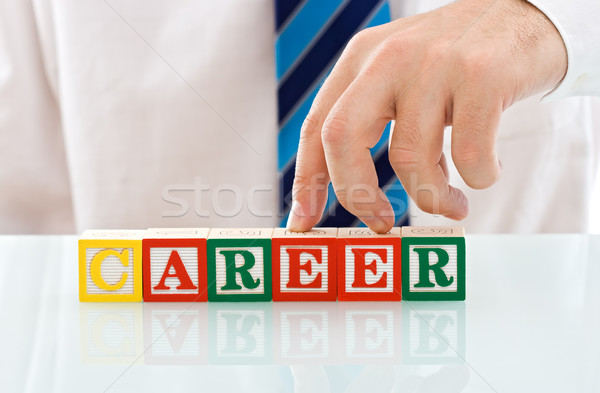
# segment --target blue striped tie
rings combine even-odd
[[[386,0],[275,0],[276,28],[276,72],[278,84],[278,113],[279,133],[278,140],[279,154],[278,158],[280,214],[283,218],[280,225],[285,227],[291,204],[293,183],[297,150],[302,122],[308,113],[319,88],[332,68],[350,38],[361,29],[382,24],[390,21],[389,6]],[[396,225],[406,225],[408,221],[407,208],[407,196],[391,167],[388,160],[388,151],[389,123],[381,140],[371,150],[379,180],[379,185],[387,195],[396,213]],[[342,227],[363,225],[339,204],[330,185],[329,196],[324,214],[319,226]]]

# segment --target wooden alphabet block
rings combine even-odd
[[[388,234],[378,234],[366,228],[338,228],[338,297],[340,301],[372,300],[393,301],[401,301],[401,228],[393,228]]]
[[[86,230],[79,239],[79,287],[80,301],[85,302],[142,302],[142,246],[143,230]]]
[[[271,266],[271,236],[273,232],[273,228],[250,228],[246,229],[228,228],[212,228],[207,241],[208,285],[208,300],[212,302],[225,301],[270,301],[272,297]]]
[[[403,227],[402,231],[403,239],[403,262],[402,266],[403,282],[403,299],[408,300],[465,300],[465,247],[464,228],[460,227]]]
[[[143,287],[144,301],[153,302],[158,301],[162,302],[169,301],[178,302],[182,301],[191,302],[198,302],[207,301],[207,284],[206,245],[209,229],[204,228],[161,229],[157,228],[146,231],[143,242]]]
[[[272,245],[273,301],[335,301],[337,297],[336,256],[336,246],[337,228],[316,228],[307,232],[291,232],[284,228],[275,228],[272,239]]]

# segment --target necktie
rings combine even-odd
[[[331,70],[350,38],[362,29],[390,22],[389,6],[386,0],[275,0],[276,38],[275,47],[279,128],[278,141],[279,211],[282,218],[280,225],[285,226],[291,205],[296,156],[302,122],[308,113],[319,88]],[[407,196],[389,163],[388,156],[388,141],[390,124],[389,123],[380,141],[371,150],[378,176],[379,184],[392,204],[396,213],[396,226],[408,224],[407,205]],[[362,226],[362,223],[339,204],[330,185],[327,204],[323,217],[318,226],[335,227]]]

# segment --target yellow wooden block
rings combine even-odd
[[[142,240],[145,230],[88,230],[83,233],[79,240],[79,285],[80,301],[85,302],[142,302]]]

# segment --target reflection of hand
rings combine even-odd
[[[474,188],[487,188],[498,179],[501,169],[495,150],[496,131],[502,111],[518,100],[554,87],[566,73],[566,51],[560,35],[545,15],[524,0],[460,0],[436,11],[396,21],[360,32],[351,41],[318,94],[302,129],[297,159],[294,186],[294,202],[288,228],[299,231],[308,230],[320,220],[327,198],[326,186],[330,179],[341,204],[376,232],[386,232],[392,227],[394,214],[390,204],[378,185],[375,169],[368,149],[380,139],[384,126],[391,120],[396,120],[389,151],[390,162],[409,194],[423,211],[442,214],[450,218],[461,219],[468,214],[468,201],[461,191],[449,185],[445,158],[442,152],[444,126],[452,125],[452,158],[465,183]]]
[[[321,366],[304,366],[300,365],[294,366],[290,365],[290,370],[294,379],[294,393],[305,393],[323,392],[325,393],[330,391],[330,386],[329,379],[323,367]]]

